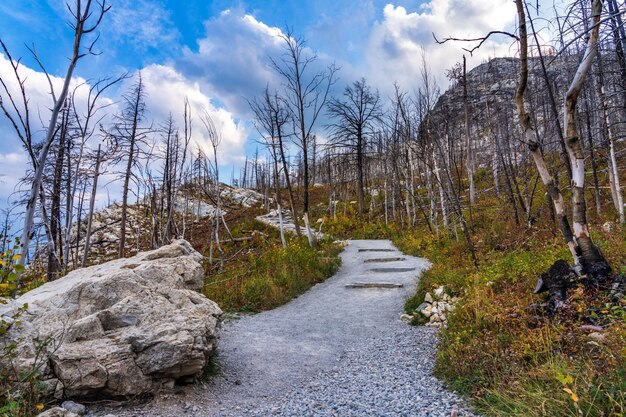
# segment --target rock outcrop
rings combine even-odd
[[[121,205],[116,202],[107,207],[97,210],[93,214],[90,243],[90,250],[88,258],[90,264],[100,264],[115,258],[118,254],[122,213]],[[184,184],[185,188],[193,187],[185,193],[179,193],[173,203],[176,222],[180,228],[183,215],[188,224],[206,223],[207,218],[214,218],[218,212],[212,201],[205,194],[204,189],[190,184]],[[128,254],[136,254],[144,247],[146,231],[150,231],[154,226],[151,211],[151,201],[153,197],[149,195],[140,200],[137,204],[130,204],[127,209],[126,242],[126,249]],[[249,208],[257,206],[263,201],[263,195],[253,190],[240,188],[221,184],[221,214],[226,214],[239,208]],[[70,251],[69,257],[70,265],[79,265],[82,259],[87,231],[88,220],[85,215],[80,221],[73,224],[71,230],[69,238],[74,250]],[[47,250],[37,251],[34,264],[45,271],[47,267]],[[157,191],[156,201],[161,198]]]
[[[175,382],[192,378],[201,372],[215,349],[221,311],[217,304],[197,292],[202,289],[204,277],[201,255],[186,241],[180,240],[153,251],[140,253],[133,257],[73,271],[59,280],[47,283],[0,307],[0,317],[8,323],[17,320],[0,340],[0,349],[15,342],[14,358],[0,360],[0,368],[26,371],[38,368],[48,393],[58,398],[75,397],[107,397],[130,396],[153,392],[163,386],[172,386]],[[12,318],[19,307],[28,304],[27,310],[17,319]]]

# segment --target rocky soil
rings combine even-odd
[[[90,243],[89,264],[100,264],[116,258],[118,253],[122,210],[118,203],[113,203],[107,207],[94,211]],[[145,242],[145,232],[153,227],[149,199],[138,203],[129,205],[127,213],[127,253],[135,254],[142,250],[142,235]],[[188,223],[196,224],[216,215],[217,209],[200,190],[196,190],[195,197],[186,199],[179,195],[174,202],[174,209],[178,217],[185,216]],[[255,191],[221,184],[220,196],[222,206],[220,212],[224,215],[237,206],[247,208],[258,206],[263,200],[263,195]],[[83,217],[79,223],[74,223],[69,236],[72,243],[72,250],[70,254],[70,265],[80,265],[82,258],[88,221]],[[35,264],[45,271],[47,260],[47,255],[36,258]]]

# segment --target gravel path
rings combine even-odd
[[[349,243],[342,255],[343,265],[336,275],[288,304],[274,310],[243,318],[224,324],[216,362],[220,372],[206,383],[188,387],[179,393],[162,395],[146,405],[106,410],[92,415],[113,414],[119,416],[411,416],[449,416],[457,408],[459,416],[472,416],[458,396],[445,390],[440,382],[431,375],[436,345],[435,329],[409,326],[399,319],[405,299],[413,293],[418,275],[429,265],[426,260],[400,254],[387,240],[356,240]],[[403,284],[398,288],[349,288],[345,286],[353,283],[384,283]],[[369,258],[399,258],[403,260],[366,262]]]

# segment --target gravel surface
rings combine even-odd
[[[365,263],[367,259],[397,257],[401,255],[388,240],[356,240],[349,243],[342,255],[343,265],[336,275],[293,301],[274,310],[224,323],[216,361],[218,373],[207,382],[193,385],[172,393],[160,395],[148,404],[104,409],[90,413],[91,417],[112,414],[118,416],[413,416],[436,416],[449,417],[455,409],[459,416],[472,416],[461,398],[445,389],[431,373],[436,351],[436,330],[424,327],[412,327],[400,321],[404,300],[414,292],[417,277],[429,264],[425,260],[405,255],[402,261]],[[351,283],[388,283],[403,284],[402,288],[345,288]],[[394,249],[393,252],[361,251],[357,249]],[[371,272],[378,266],[393,272]],[[394,266],[404,268],[394,272]]]

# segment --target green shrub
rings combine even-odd
[[[42,389],[37,366],[32,369],[27,372],[17,372],[12,369],[0,369],[0,416],[27,417],[34,415],[44,408],[40,401]],[[0,252],[0,304],[6,304],[6,299],[10,298],[21,292],[24,292],[41,284],[36,280],[22,277],[22,281],[18,287],[18,276],[24,272],[24,267],[16,262],[22,257],[16,252],[19,248],[19,239],[0,235],[0,241],[8,242]],[[11,317],[0,319],[0,338],[6,338],[14,327],[21,326],[20,318],[29,306],[24,303]],[[15,357],[16,343],[5,343],[0,346],[0,360],[7,361]],[[38,349],[38,353],[43,349],[43,345]],[[39,363],[35,359],[35,364]]]

